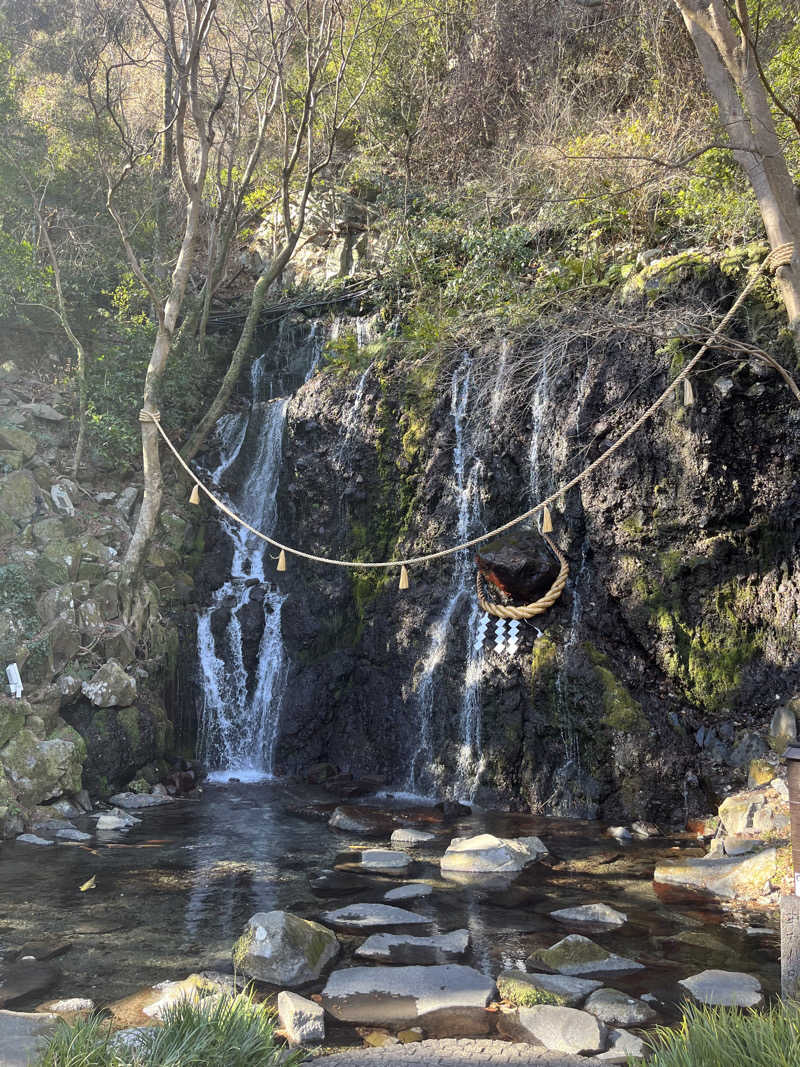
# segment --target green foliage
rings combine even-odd
[[[108,1023],[96,1016],[74,1024],[60,1023],[40,1062],[38,1067],[252,1067],[253,1063],[265,1066],[281,1064],[291,1067],[300,1061],[301,1052],[288,1053],[275,1037],[275,1016],[271,1009],[255,1001],[250,993],[232,997],[225,994],[213,1002],[182,999],[164,1012],[163,1026],[142,1029],[140,1039],[129,1048],[114,1039]]]
[[[749,1067],[800,1067],[800,1005],[792,1002],[777,1003],[764,1012],[719,1008],[687,1006],[681,1025],[678,1029],[658,1028],[652,1041],[656,1051],[650,1062],[651,1067],[728,1067],[732,1064],[745,1064]]]

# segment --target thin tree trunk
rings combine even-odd
[[[208,435],[224,411],[239,377],[253,338],[259,317],[263,308],[269,286],[278,278],[290,260],[299,237],[295,233],[277,257],[259,278],[253,289],[247,315],[226,373],[213,400],[183,451],[184,458],[189,461],[200,451]]]

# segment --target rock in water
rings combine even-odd
[[[548,949],[538,950],[535,956],[549,967],[563,974],[577,976],[614,971],[629,971],[642,969],[643,965],[633,960],[619,956],[609,951],[602,946],[581,935],[573,934],[566,937]]]
[[[585,1010],[591,1013],[608,1025],[627,1026],[643,1026],[655,1019],[657,1014],[648,1004],[618,990],[611,988],[603,988],[591,994],[584,1005]]]
[[[349,929],[376,929],[387,927],[419,925],[429,925],[432,921],[425,916],[394,906],[377,903],[359,903],[323,913],[322,919],[334,926]]]
[[[243,935],[236,943],[233,950],[233,960],[237,968],[249,977],[275,985],[295,987],[317,979],[329,962],[335,958],[339,950],[339,943],[334,933],[322,925],[287,912],[278,910],[252,916]]]
[[[538,534],[520,532],[491,542],[475,557],[478,568],[488,581],[515,600],[526,602],[537,600],[548,592],[559,572],[559,565]]]
[[[0,970],[0,1008],[29,996],[43,992],[56,983],[61,976],[61,971],[55,964],[31,959],[21,959]]]
[[[355,957],[386,963],[413,965],[439,964],[461,960],[469,947],[469,932],[465,929],[427,937],[385,933],[372,934],[355,952]]]
[[[760,896],[768,886],[777,869],[777,852],[773,846],[757,853],[716,859],[700,858],[690,858],[674,861],[666,861],[656,864],[653,880],[658,883],[681,885],[708,892],[724,898],[746,899]]]
[[[759,1005],[764,1001],[760,983],[756,978],[745,973],[716,970],[707,970],[679,981],[697,1003],[718,1006],[751,1008]]]
[[[441,870],[474,873],[504,873],[520,871],[527,865],[537,860],[549,851],[538,837],[529,837],[510,839],[499,838],[487,833],[470,838],[453,838],[441,860]]]
[[[489,1027],[487,1006],[496,993],[494,982],[471,967],[455,964],[437,966],[383,967],[353,967],[331,973],[322,995],[322,1005],[338,1020],[364,1025],[400,1027],[418,1024],[429,1034],[440,1036],[463,1036],[486,1033]]]
[[[611,906],[601,903],[597,903],[562,909],[550,912],[551,917],[560,922],[566,923],[577,922],[601,924],[615,926],[624,924],[627,920],[626,914],[618,911]]]
[[[323,1042],[325,1037],[324,1012],[323,1007],[295,993],[288,991],[283,991],[278,994],[277,1003],[278,1014],[281,1025],[286,1032],[290,1045],[304,1045]]]
[[[562,1006],[573,1007],[582,1003],[588,995],[602,987],[602,982],[596,980],[584,979],[558,974],[549,975],[512,970],[503,972],[498,976],[497,983],[500,994],[503,998],[519,1003],[518,997],[534,999],[536,992],[543,994],[542,1000],[548,999]]]
[[[405,827],[393,831],[390,840],[392,845],[405,845],[416,846],[425,844],[435,839],[436,835],[432,833],[411,828]]]
[[[433,890],[431,885],[423,883],[411,883],[402,885],[390,890],[385,893],[383,899],[392,902],[402,900],[406,900],[430,896]]]
[[[607,1045],[607,1031],[604,1023],[588,1012],[573,1008],[550,1005],[538,1005],[530,1008],[521,1008],[501,1016],[498,1022],[498,1031],[514,1039],[542,1045],[552,1051],[579,1054],[589,1054],[603,1051]]]

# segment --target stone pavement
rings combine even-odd
[[[484,1038],[460,1038],[428,1040],[404,1045],[395,1045],[382,1048],[361,1048],[342,1052],[307,1061],[317,1067],[399,1067],[478,1067],[482,1065],[515,1065],[525,1067],[587,1067],[588,1058],[549,1052],[526,1044],[512,1043]]]

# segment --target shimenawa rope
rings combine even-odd
[[[177,461],[195,484],[192,494],[193,500],[199,487],[216,507],[248,531],[283,554],[287,553],[312,562],[354,569],[385,569],[410,566],[427,563],[454,554],[492,539],[541,512],[583,481],[614,454],[667,400],[674,391],[685,381],[742,304],[764,271],[788,265],[794,257],[794,244],[786,243],[774,248],[762,262],[734,303],[697,353],[661,394],[609,448],[572,478],[534,506],[506,523],[479,536],[445,549],[413,557],[401,558],[380,562],[369,562],[339,559],[315,555],[281,543],[253,527],[233,511],[206,486],[188,465],[167,435],[160,422],[160,412],[143,409],[139,412],[139,421],[153,423]],[[544,537],[561,562],[561,570],[549,593],[538,601],[524,608],[493,604],[485,599],[481,576],[478,576],[478,595],[483,609],[503,618],[525,618],[530,616],[516,612],[540,613],[552,605],[563,590],[568,571],[567,561],[549,537]]]

